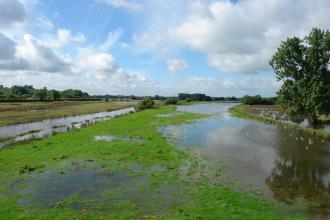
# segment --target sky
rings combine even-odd
[[[15,85],[32,85],[37,88],[45,88],[62,90],[70,88],[80,89],[94,95],[98,94],[127,95],[157,95],[173,96],[180,92],[191,93],[203,93],[213,96],[236,96],[251,95],[274,96],[281,85],[268,63],[282,41],[294,36],[302,37],[308,34],[312,28],[330,29],[330,0],[324,0],[161,0],[0,0],[0,85],[10,86]]]

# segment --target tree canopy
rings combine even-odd
[[[330,49],[330,32],[314,28],[309,35],[302,39],[297,37],[289,38],[285,41],[281,43],[280,47],[271,59],[269,63],[273,68],[279,80],[283,81],[283,84],[281,88],[278,92],[278,102],[282,107],[286,109],[291,113],[297,115],[306,115],[311,125],[315,125],[318,124],[318,116],[322,114],[330,114],[330,73],[329,69]]]
[[[41,89],[37,89],[30,85],[18,86],[20,85],[14,85],[11,87],[5,87],[2,85],[0,85],[0,100],[10,101],[19,100],[30,100],[51,101],[63,99],[86,99],[90,98],[89,94],[80,90],[72,89],[65,90],[61,92],[62,91],[53,90],[49,90],[45,87]]]

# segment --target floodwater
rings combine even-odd
[[[119,141],[130,142],[143,142],[143,139],[139,138],[122,138],[109,135],[105,135],[103,136],[96,136],[95,135],[94,140],[98,141],[102,141],[109,142],[119,140]]]
[[[111,212],[122,204],[123,210],[130,203],[143,211],[144,215],[165,213],[171,210],[171,207],[183,202],[185,197],[183,193],[179,193],[181,185],[165,183],[154,184],[151,179],[152,174],[164,171],[163,167],[152,167],[144,169],[137,164],[133,164],[126,168],[110,171],[100,167],[86,167],[82,164],[76,162],[76,168],[66,170],[65,172],[57,172],[51,171],[40,173],[36,173],[33,178],[20,179],[12,184],[11,192],[7,192],[9,196],[19,196],[18,204],[25,206],[35,207],[54,208],[62,206],[68,206],[79,211],[86,209],[97,209],[101,211]]]
[[[55,119],[43,120],[43,121],[13,125],[5,126],[0,127],[0,138],[11,137],[10,140],[0,142],[0,149],[5,146],[13,142],[17,142],[29,140],[37,138],[41,138],[55,134],[55,133],[71,131],[72,130],[77,129],[88,126],[123,115],[125,115],[135,111],[136,110],[132,107],[108,112],[103,112],[88,114],[66,117]]]
[[[208,114],[212,115],[208,118],[195,121],[191,123],[167,126],[161,130],[171,143],[181,148],[193,150],[206,154],[214,167],[221,168],[225,166],[226,176],[238,189],[249,190],[259,189],[264,196],[291,204],[303,204],[308,203],[309,211],[322,217],[328,218],[330,214],[330,142],[315,137],[302,132],[279,126],[232,117],[227,110],[236,104],[224,103],[213,103],[211,104],[197,104],[189,106],[178,106],[177,110]]]

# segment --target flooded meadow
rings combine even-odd
[[[329,216],[330,200],[330,142],[307,134],[303,132],[280,126],[232,117],[227,110],[236,104],[212,103],[214,104],[197,104],[189,106],[178,106],[177,110],[212,115],[208,118],[199,120],[189,123],[178,125],[171,125],[161,129],[162,133],[168,138],[169,142],[180,148],[196,151],[207,155],[214,167],[220,168],[225,166],[225,177],[237,190],[248,190],[260,195],[290,204],[307,203],[311,212],[323,216]]]

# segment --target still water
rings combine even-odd
[[[182,148],[198,151],[208,155],[213,166],[220,168],[226,166],[226,177],[236,184],[238,188],[246,190],[259,189],[264,196],[291,204],[302,203],[307,203],[310,211],[328,219],[330,212],[330,142],[304,133],[287,128],[233,117],[229,114],[228,109],[236,104],[224,103],[214,103],[210,104],[197,104],[189,106],[178,106],[177,110],[208,114],[212,114],[208,118],[185,124],[168,126],[161,130],[169,141]]]
[[[0,138],[11,137],[10,140],[0,141],[0,149],[5,146],[14,142],[26,141],[27,140],[49,136],[50,136],[56,133],[69,131],[92,125],[103,121],[111,119],[115,117],[128,114],[136,110],[132,107],[108,112],[103,112],[88,114],[66,117],[55,119],[44,120],[38,122],[26,123],[15,125],[4,126],[0,127]]]

